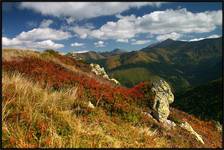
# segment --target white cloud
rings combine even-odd
[[[66,39],[72,36],[69,34],[71,33],[62,31],[49,28],[35,28],[29,31],[20,33],[16,38],[20,40],[29,40],[33,41],[40,40],[61,40]]]
[[[123,43],[128,43],[130,41],[127,39],[118,39],[115,41]]]
[[[86,53],[90,51],[91,50],[81,50],[77,51],[72,52],[74,53]]]
[[[140,45],[145,44],[150,42],[150,40],[138,40],[132,39],[133,42],[130,44],[135,45]]]
[[[55,43],[54,40],[62,40],[71,37],[70,33],[62,31],[49,28],[35,28],[29,31],[20,33],[20,34],[13,38],[2,37],[3,47],[25,48],[29,48],[44,49],[48,48],[57,49],[64,47],[64,45],[63,44]]]
[[[142,32],[146,31],[150,31],[150,33],[155,34],[165,34],[174,32],[179,33],[190,33],[194,32],[198,33],[209,32],[215,29],[217,25],[222,25],[222,21],[221,20],[222,16],[222,12],[221,10],[217,11],[209,11],[197,13],[193,13],[185,9],[181,9],[175,10],[167,9],[169,10],[161,11],[156,11],[149,14],[145,15],[142,17],[138,17],[136,23],[138,26],[142,27]]]
[[[177,33],[173,32],[171,33],[165,34],[157,36],[156,38],[158,41],[162,41],[167,39],[171,39],[176,40],[180,38],[181,36],[182,35]]]
[[[40,24],[41,29],[42,28],[46,28],[50,26],[53,22],[52,20],[48,19],[44,19]]]
[[[217,28],[217,27],[222,25],[222,10],[214,11],[208,11],[197,13],[193,13],[185,9],[171,10],[173,9],[168,9],[164,11],[155,11],[151,13],[145,15],[141,17],[137,17],[133,15],[127,16],[119,16],[120,19],[116,22],[110,21],[103,25],[97,29],[93,29],[77,26],[69,28],[81,38],[85,38],[89,37],[96,38],[101,40],[112,39],[119,41],[126,41],[129,39],[133,38],[138,34],[144,33],[154,35],[156,35],[158,39],[163,39],[168,37],[175,39],[179,38],[182,34],[187,33],[205,33],[210,32]]]
[[[102,41],[97,41],[99,42],[95,42],[94,45],[97,47],[105,47],[104,42]]]
[[[68,17],[65,19],[68,24],[70,24],[74,22],[76,20],[72,17]]]
[[[22,8],[31,9],[42,14],[43,15],[50,15],[58,17],[71,17],[78,20],[83,19],[96,17],[101,16],[118,14],[131,8],[139,8],[143,6],[147,6],[158,7],[163,3],[159,2],[99,2],[65,2],[61,3],[53,2],[24,2],[20,4],[20,8]]]
[[[217,38],[221,37],[221,35],[213,34],[215,35],[211,35],[206,38]]]
[[[71,30],[80,36],[81,39],[83,39],[87,38],[87,35],[91,33],[91,29],[84,27],[76,26],[69,29]]]
[[[33,41],[27,41],[17,40],[19,39],[13,38],[11,39],[6,37],[2,37],[2,41],[3,47],[18,48],[25,48],[42,49],[48,49],[46,48],[54,49],[58,49],[64,47],[64,45],[63,44],[59,44],[54,42],[50,40],[38,41],[40,42],[36,41],[37,42]]]
[[[84,45],[84,43],[80,43],[76,42],[75,43],[71,43],[70,46],[75,47],[80,47]]]
[[[3,46],[9,47],[7,46],[13,46],[22,44],[22,41],[19,40],[15,38],[10,39],[6,37],[2,37],[2,42]]]
[[[199,41],[205,39],[216,38],[221,37],[221,35],[213,34],[215,35],[211,35],[206,37],[200,38],[195,38],[188,41]]]
[[[39,49],[47,49],[45,48],[58,49],[64,47],[64,45],[63,44],[59,44],[52,42],[54,41],[49,40],[45,40],[45,41],[38,42],[34,42],[32,46],[30,47],[34,48],[32,47]]]

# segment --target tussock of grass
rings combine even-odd
[[[48,147],[55,147],[54,143],[59,142],[62,147],[66,145],[65,140],[62,136],[70,136],[73,132],[71,125],[77,126],[78,121],[74,117],[72,118],[70,114],[64,112],[72,109],[71,107],[76,99],[76,88],[69,89],[67,92],[60,91],[54,92],[50,92],[46,89],[42,89],[39,85],[32,82],[24,78],[19,74],[14,74],[10,76],[5,73],[3,75],[3,106],[2,110],[3,134],[3,142],[6,147],[11,145],[12,147],[43,146],[46,144],[46,140],[48,140]],[[20,140],[24,142],[26,141],[30,144],[24,143],[21,146]],[[10,131],[7,135],[4,131]]]

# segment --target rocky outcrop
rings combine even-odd
[[[104,67],[100,67],[100,65],[96,64],[92,64],[91,62],[90,67],[91,65],[91,71],[96,74],[96,75],[101,76],[104,78],[113,82],[116,84],[120,85],[120,84],[116,79],[112,78],[110,79],[106,72],[105,73]]]
[[[204,142],[201,135],[200,135],[196,132],[194,130],[189,123],[185,122],[184,122],[177,124],[172,121],[167,119],[169,115],[170,111],[169,108],[169,104],[173,103],[174,101],[174,96],[169,85],[166,81],[160,80],[158,81],[156,81],[151,84],[151,89],[149,92],[150,97],[149,100],[150,107],[152,112],[152,116],[164,125],[169,128],[173,128],[177,125],[186,130],[191,134],[195,136],[196,140],[204,144]]]
[[[169,104],[171,104],[174,100],[174,96],[169,85],[166,81],[160,80],[152,83],[151,91],[149,92],[150,96],[149,102],[153,117],[155,117],[158,121],[166,123],[170,112],[169,109]]]
[[[90,67],[91,65],[91,71],[95,73],[96,75],[101,76],[104,78],[109,79],[109,77],[105,71],[103,67],[101,69],[100,65],[96,64],[92,64],[91,62]]]
[[[202,142],[200,143],[204,144],[204,142],[201,135],[200,135],[196,132],[194,130],[189,123],[185,122],[184,122],[180,124],[180,127],[188,131],[189,132],[191,132],[189,133],[195,136],[197,141]]]

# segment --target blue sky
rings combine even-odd
[[[110,51],[116,48],[120,48],[128,51],[137,50],[147,46],[153,43],[165,40],[169,38],[176,40],[194,41],[206,38],[212,38],[222,36],[222,3],[193,3],[171,2],[167,3],[151,2],[104,2],[106,3],[99,2],[95,3],[91,2],[61,2],[56,3],[48,2],[35,2],[9,3],[3,2],[3,14],[2,27],[3,38],[2,36],[3,47],[8,47],[25,48],[41,50],[48,48],[52,48],[62,52],[83,51],[89,50],[98,51]]]

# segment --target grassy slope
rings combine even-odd
[[[66,57],[55,54],[47,53],[36,53],[34,52],[9,50],[3,52],[3,83],[2,120],[3,124],[2,133],[3,147],[221,147],[221,135],[214,127],[213,123],[201,121],[194,117],[190,116],[185,113],[180,113],[176,110],[172,111],[174,115],[170,115],[181,120],[186,119],[194,128],[198,132],[202,135],[207,144],[202,145],[193,139],[195,138],[179,128],[168,131],[160,124],[152,118],[144,115],[141,112],[143,108],[139,107],[132,97],[134,91],[128,92],[130,90],[120,87],[113,88],[112,84],[102,79],[88,73],[88,67],[81,63],[71,60]],[[100,99],[99,105],[94,109],[89,109],[87,106],[89,99],[94,105]],[[102,94],[103,98],[97,99],[97,90]],[[109,100],[111,91],[114,94],[113,101]],[[81,109],[81,111],[76,110],[78,105]],[[81,74],[83,78],[77,78]],[[90,86],[91,81],[95,83]],[[80,96],[80,88],[82,93]],[[124,93],[128,93],[126,97]]]
[[[120,70],[115,71],[110,75],[116,79],[120,80],[118,81],[120,82],[124,85],[129,86],[127,87],[132,87],[132,86],[137,84],[142,81],[149,80],[153,80],[158,78],[160,78],[149,71],[143,68],[139,68],[141,67],[137,68],[133,68],[121,70]]]

